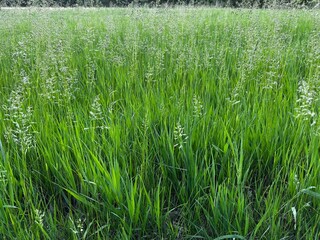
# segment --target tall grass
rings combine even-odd
[[[319,151],[320,18],[319,11],[285,10],[243,10],[196,8],[157,9],[79,9],[59,10],[33,9],[0,11],[0,144],[0,235],[2,239],[273,239],[320,239],[320,176]]]

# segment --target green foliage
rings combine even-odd
[[[227,7],[264,8],[295,8],[297,7],[310,8],[314,7],[318,2],[319,5],[319,0],[0,0],[0,6],[10,6],[8,7],[19,6],[26,7],[26,6],[49,7],[56,7],[60,6],[65,7],[77,7],[81,6],[86,7],[93,7],[130,6],[148,6],[153,7],[183,5],[197,6],[202,5],[223,7]]]
[[[319,47],[320,18],[318,11],[290,10],[243,10],[177,7],[164,9],[131,8],[91,9],[1,9],[0,14],[0,206],[0,239],[7,239],[241,239],[318,239],[320,235],[320,194],[319,136],[320,130],[319,107],[320,56]]]

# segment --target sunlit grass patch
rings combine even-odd
[[[319,199],[319,131],[320,17],[318,11],[290,10],[243,10],[177,7],[153,9],[142,8],[104,9],[4,9],[0,10],[0,160],[0,236],[7,239],[193,239],[235,238],[242,239],[318,239],[320,234]]]

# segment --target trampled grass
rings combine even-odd
[[[319,154],[320,132],[320,11],[286,10],[242,10],[199,8],[155,9],[130,8],[126,9],[78,9],[58,10],[34,9],[0,10],[0,151],[0,239],[276,239],[320,239],[320,173]]]

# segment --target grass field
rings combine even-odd
[[[171,9],[128,8],[124,9],[1,9],[0,17],[0,239],[227,239],[320,239],[320,12],[299,10],[239,10],[184,7]]]

